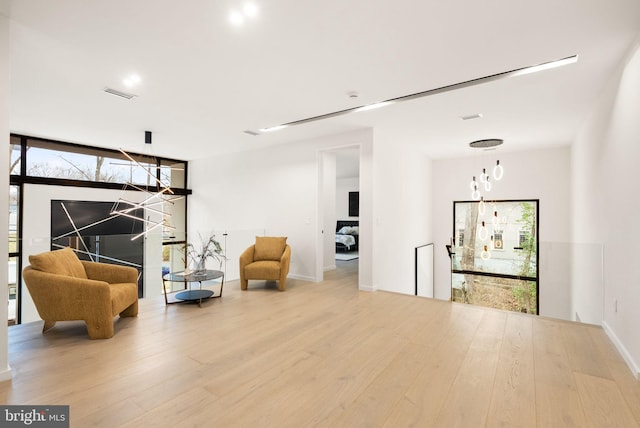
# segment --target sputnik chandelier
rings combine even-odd
[[[484,218],[486,211],[486,206],[485,195],[492,190],[492,179],[496,182],[501,180],[504,175],[504,169],[499,160],[496,160],[496,164],[493,168],[491,175],[487,173],[486,168],[482,168],[482,172],[477,181],[475,176],[473,176],[470,185],[472,199],[479,202],[478,209],[478,213],[481,218]],[[491,241],[486,244],[482,244],[481,258],[484,260],[491,258],[491,252],[494,248],[494,236],[495,232],[501,229],[501,221],[496,210],[493,210],[491,221],[494,233],[490,235],[485,220],[481,221],[477,235],[482,242]],[[483,139],[469,143],[470,147],[488,149],[504,144],[502,139]],[[506,224],[506,217],[502,222]]]
[[[151,170],[157,170],[159,166],[150,164],[146,166],[141,164],[123,149],[119,149],[122,154],[127,158],[131,165],[144,171],[149,177],[149,181],[155,182],[156,191],[150,191],[148,186],[145,188],[137,186],[131,182],[127,182],[123,189],[132,188],[148,195],[143,201],[139,202],[130,201],[121,197],[114,205],[110,214],[114,216],[120,216],[127,217],[144,224],[144,230],[131,238],[132,241],[146,235],[150,232],[161,227],[164,229],[175,230],[175,228],[168,223],[171,216],[171,210],[166,209],[167,204],[173,205],[175,200],[182,199],[183,197],[172,197],[174,194],[169,185],[163,183]],[[145,131],[145,144],[151,144],[151,131]]]

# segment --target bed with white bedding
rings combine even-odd
[[[351,220],[338,220],[336,227],[336,251],[342,251],[346,252],[358,250],[359,222]]]

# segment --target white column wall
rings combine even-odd
[[[322,209],[320,210],[322,214],[322,218],[321,222],[322,226],[323,250],[323,271],[331,270],[336,268],[335,259],[335,234],[334,234],[336,222],[336,197],[337,193],[336,174],[336,153],[331,151],[324,151],[320,153],[322,165]]]
[[[8,2],[3,0],[0,3],[0,135],[6,145],[9,140],[10,129],[9,118],[10,72],[9,47],[9,35]],[[4,302],[0,307],[0,355],[0,381],[11,379],[11,373],[8,361],[8,306]],[[9,150],[0,150],[0,163],[3,172],[0,176],[0,200],[9,201],[8,191],[9,185],[8,176]],[[0,294],[5,302],[8,295],[8,285],[6,280],[8,276],[8,263],[0,263],[0,278],[6,278],[0,282]],[[0,211],[0,224],[8,226],[8,209]],[[8,227],[0,227],[0,242],[8,242]]]
[[[571,239],[570,228],[571,217],[570,200],[570,179],[571,175],[570,148],[566,146],[561,148],[522,152],[502,152],[498,150],[484,154],[480,152],[465,158],[434,160],[432,179],[434,183],[433,222],[435,246],[435,298],[448,300],[451,296],[450,283],[450,260],[444,246],[449,243],[453,232],[453,201],[464,201],[471,200],[469,183],[474,175],[478,178],[483,166],[491,170],[497,157],[505,170],[503,180],[493,184],[492,199],[540,199],[539,238],[542,253],[543,247],[553,250],[566,248]],[[545,262],[565,264],[570,260],[566,251],[554,251],[554,260],[547,260],[541,255],[540,298],[540,315],[568,319],[570,309],[570,278],[567,273],[557,272],[562,277],[544,278]]]
[[[573,199],[574,210],[573,235],[575,239],[585,243],[602,243],[604,247],[604,304],[603,327],[618,348],[636,377],[640,377],[640,337],[638,330],[640,315],[637,306],[640,301],[640,221],[638,217],[640,210],[640,201],[638,189],[638,163],[640,159],[640,145],[637,140],[640,132],[640,37],[618,72],[611,80],[601,96],[591,115],[574,143],[573,156],[574,172],[572,179],[575,189]],[[582,284],[575,284],[583,287],[582,294],[588,294],[594,292]],[[578,307],[583,302],[575,302]]]
[[[374,242],[373,248],[374,288],[408,294],[415,294],[415,268],[414,253],[416,247],[432,242],[431,218],[432,206],[431,161],[418,146],[398,140],[392,136],[376,130],[374,141]]]

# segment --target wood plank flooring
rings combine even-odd
[[[240,291],[238,282],[225,283],[224,297],[198,305],[184,304],[165,307],[162,296],[141,300],[139,317],[116,320],[116,335],[110,340],[90,341],[82,322],[62,322],[44,336],[39,322],[9,328],[9,357],[14,379],[0,384],[0,402],[7,404],[70,404],[71,427],[427,427],[640,427],[640,383],[635,380],[601,328],[526,315],[383,292],[358,292],[356,262],[338,262],[339,269],[326,273],[326,280],[318,284],[289,279],[287,292],[278,292],[274,283],[251,281],[248,291]]]

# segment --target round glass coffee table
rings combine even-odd
[[[165,304],[184,302],[193,302],[197,301],[201,306],[202,300],[217,297],[221,297],[224,283],[224,272],[216,270],[207,270],[200,272],[191,272],[187,273],[183,272],[170,273],[163,275],[163,287],[165,300]],[[209,281],[218,279],[221,278],[220,294],[215,295],[214,291],[202,288],[202,282]],[[184,283],[184,289],[180,291],[176,291],[166,292],[166,282],[180,282]],[[174,300],[169,300],[167,296],[169,293],[173,294]],[[198,282],[198,288],[194,289],[191,285]]]

